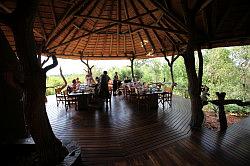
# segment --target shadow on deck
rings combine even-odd
[[[191,114],[189,100],[178,97],[173,97],[173,107],[163,110],[161,109],[148,111],[138,110],[121,96],[112,97],[112,110],[86,111],[77,111],[70,109],[66,112],[63,105],[56,106],[56,101],[55,96],[48,96],[47,111],[53,129],[58,138],[73,140],[77,141],[82,150],[82,163],[85,165],[227,165],[246,165],[250,163],[250,118],[243,120],[240,124],[236,124],[230,127],[224,134],[216,133],[207,129],[201,131],[191,132],[189,126]]]

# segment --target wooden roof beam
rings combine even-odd
[[[112,51],[113,39],[113,35],[111,35],[110,47],[109,51],[110,53],[108,54],[112,55]]]
[[[180,27],[187,32],[190,33],[190,28],[184,24],[183,23],[179,18],[176,18],[178,17],[174,15],[176,14],[174,14],[169,10],[165,8],[164,7],[164,6],[157,1],[155,0],[150,0],[151,4],[152,3],[158,8],[165,12],[168,17],[172,20]]]
[[[75,51],[78,45],[81,41],[83,39],[79,39],[77,42],[77,45],[76,43],[72,52],[76,52]]]
[[[68,36],[72,31],[68,31],[66,35],[63,37],[62,41],[65,41]],[[68,45],[66,45],[67,46],[63,49],[63,53],[65,51]],[[60,43],[62,43],[61,41]]]
[[[2,8],[5,12],[9,14],[13,12],[7,7],[3,4],[2,3],[1,1],[0,4],[0,8]],[[43,35],[39,32],[33,28],[33,32],[38,36],[46,40],[46,36]]]
[[[124,34],[123,36],[124,48],[123,49],[125,54],[126,50],[126,35]]]
[[[154,14],[151,13],[150,16],[153,20],[156,20],[155,24],[161,26],[159,27],[164,27],[160,22],[160,20],[164,14],[162,14],[160,18],[157,19]],[[167,38],[170,42],[170,44],[171,42],[174,48],[176,44],[175,44],[176,42],[175,41],[170,34],[166,31],[163,32],[165,33]],[[139,1],[139,2],[143,7],[147,12],[149,10],[144,3],[140,0]],[[154,33],[157,38],[158,42],[159,40],[159,36],[157,32],[156,34],[156,30],[153,30]],[[176,35],[177,38],[179,38],[179,35],[177,34],[173,34]],[[162,43],[160,43],[160,44],[162,48]],[[167,2],[165,1],[164,1],[165,3]],[[169,27],[168,25],[167,27]]]
[[[96,6],[98,2],[97,0],[95,2],[95,3],[88,13],[87,15],[91,15],[96,7]],[[73,38],[74,38],[74,37],[77,33],[79,29],[76,29],[75,32],[73,32],[72,38],[70,40]],[[84,26],[84,23],[88,20],[86,19],[85,19],[81,22],[80,27],[81,28],[83,24]],[[69,42],[65,48],[64,47],[63,53],[65,51],[70,44]],[[94,29],[97,22],[94,24],[93,30]],[[62,43],[65,41],[63,40],[60,42]],[[105,4],[107,0],[105,0],[105,3],[103,4]],[[71,33],[66,34],[68,35]],[[67,38],[66,36],[65,40]],[[99,15],[100,17],[100,14]]]
[[[144,41],[140,34],[140,32],[137,32],[137,34],[139,37],[141,41],[141,44],[144,49],[145,52],[147,52],[147,49],[146,49]]]
[[[96,40],[93,52],[94,56],[95,55],[97,44],[98,44],[100,35],[98,35],[97,38],[97,40]],[[80,38],[80,40],[81,40],[81,39]]]
[[[210,4],[215,0],[207,0],[203,3],[201,3],[198,7],[197,5],[197,9],[195,10],[195,14],[196,13],[203,10],[208,6],[210,5],[208,4]]]
[[[106,5],[107,1],[108,0],[105,0],[105,1],[99,14],[98,13],[98,17],[103,13],[105,5]],[[96,48],[97,44],[99,41],[99,36],[101,35],[98,35],[96,42],[95,47],[93,52],[95,53]],[[93,26],[92,31],[96,28],[97,24],[98,21],[96,21]],[[91,32],[90,30],[89,32]],[[113,2],[112,1],[112,3],[113,3]],[[82,27],[81,26],[81,28],[82,28]],[[80,40],[81,40],[81,39],[80,38]],[[88,43],[87,44],[88,46]],[[86,47],[85,46],[85,48],[86,48]]]
[[[228,16],[230,13],[232,9],[233,0],[231,0],[227,3],[229,3],[229,6],[224,14],[220,20],[220,22],[219,22],[217,27],[216,28],[215,32],[218,32],[223,25],[225,20]]]
[[[117,27],[117,57],[119,53],[119,50],[120,38],[120,34],[119,36],[121,29],[121,24],[118,24]],[[119,0],[117,2],[117,18],[120,22],[121,18],[121,1]]]
[[[159,27],[163,27],[164,29],[164,27],[161,23],[160,21],[162,17],[164,14],[162,14],[160,18],[157,19],[154,14],[151,13],[150,16],[153,20],[156,20],[155,24],[161,26]],[[174,40],[171,36],[167,31],[165,31],[163,32],[167,35],[165,36],[168,36],[168,39],[171,39],[171,43],[174,45],[175,45],[175,41]],[[149,10],[144,3],[140,0],[139,1],[139,2],[143,7],[147,12]],[[176,33],[175,35],[178,37]],[[164,1],[165,3],[167,2],[165,1]],[[155,29],[154,32],[155,34]],[[167,27],[169,27],[168,25]]]
[[[53,20],[55,28],[57,25],[57,19],[55,11],[54,6],[53,4],[54,0],[49,0],[49,4],[51,9]]]
[[[33,28],[33,32],[38,36],[44,39],[46,39],[41,33],[34,29]]]
[[[130,25],[126,25],[128,26],[130,38],[132,46],[133,52],[135,55],[136,51],[135,52],[136,48],[135,50],[134,40],[133,37],[131,33],[131,26]],[[126,10],[124,10],[127,21],[129,18],[127,6],[127,4],[125,0],[123,0],[124,5],[124,9]]]
[[[89,34],[88,39],[82,51],[83,53],[86,48],[91,37],[91,34],[90,36]]]
[[[158,18],[157,19],[155,23],[158,24],[159,24],[160,21],[164,15],[164,13],[162,12],[160,17]]]
[[[164,46],[163,46],[162,42],[163,44],[163,42],[156,31],[154,29],[153,31],[155,36],[158,42],[161,46],[161,49],[164,49],[166,47]]]
[[[65,45],[71,42],[75,41],[79,39],[90,35],[96,33],[100,31],[102,31],[106,29],[110,28],[114,26],[114,24],[110,24],[110,25],[104,27],[90,32],[82,35],[78,37],[72,39],[66,42],[60,44],[56,46],[52,47],[46,50],[52,50],[64,45]]]
[[[126,18],[126,20],[121,20],[121,21],[112,19],[110,18],[100,18],[99,19],[103,20],[112,21],[114,20],[116,24],[117,23],[121,23],[123,21],[127,21],[128,22],[136,19],[140,17],[142,17],[151,13],[153,13],[159,11],[159,9],[152,9],[154,10],[149,10],[149,12],[146,12],[130,18]],[[83,17],[97,19],[99,18],[98,17],[89,16],[85,15],[75,15],[75,17]],[[125,2],[124,8],[127,6]],[[128,14],[128,11],[127,12]]]
[[[100,28],[91,32],[87,33],[73,39],[63,43],[58,44],[58,45],[47,49],[47,51],[53,50],[59,47],[67,44],[73,41],[75,41],[83,37],[90,35],[94,33],[97,33],[112,27],[118,24],[119,23],[112,23],[102,28]],[[123,21],[130,21],[142,16],[143,15],[147,14],[149,13],[145,13],[143,14],[142,14],[139,16],[132,17],[125,20]],[[156,10],[158,10],[157,8]],[[96,18],[98,18],[97,16]]]
[[[138,31],[142,30],[142,28],[140,27],[138,28],[137,28],[130,32],[132,33],[132,34],[137,32]],[[147,24],[150,25],[154,25],[156,23],[150,23],[152,24]],[[125,34],[129,32],[127,31],[125,32],[122,33]]]
[[[105,45],[106,45],[107,37],[107,33],[108,35],[107,30],[106,28],[105,33],[105,37],[102,48],[102,54],[103,56]],[[109,10],[109,17],[111,20],[112,14],[112,13],[114,5],[114,0],[112,0],[110,12]],[[111,34],[111,36],[112,36],[112,35]]]
[[[116,60],[114,59],[119,60],[128,60],[129,57],[133,58],[131,57],[133,56],[128,56],[127,54],[123,54],[125,55],[115,56],[104,55],[102,56],[94,56],[86,55],[82,57],[82,59],[95,60]],[[63,57],[67,56],[67,59],[69,56],[69,59],[78,59],[82,56],[78,53],[72,53],[74,54],[64,55],[60,54],[56,54],[56,56],[62,56],[60,57],[64,56]]]
[[[37,10],[37,15],[39,23],[40,26],[43,34],[43,36],[46,42],[47,38],[45,30],[44,25],[40,16],[39,10],[38,12]]]
[[[155,46],[147,30],[143,29],[144,33],[145,33],[148,40],[154,52],[156,50]],[[137,16],[138,14],[139,16],[139,14],[138,10],[137,10],[135,5],[133,1],[134,0],[130,0],[130,2],[132,5],[133,9]],[[138,18],[140,23],[140,24],[144,24],[142,19],[140,18]]]
[[[72,24],[76,29],[81,30],[88,32],[92,32],[91,31],[83,27],[80,28],[79,26],[74,23]]]
[[[120,24],[125,24],[130,25],[137,26],[148,29],[153,29],[162,31],[166,31],[170,33],[176,33],[186,35],[188,35],[188,33],[184,31],[171,29],[170,28],[166,28],[157,26],[153,26],[149,25],[136,23],[134,22],[128,21],[129,19],[118,21],[120,20],[117,20],[106,18],[91,16],[80,16],[83,17],[94,19],[103,20],[112,21],[115,25]]]
[[[83,10],[87,8],[87,6],[93,1],[83,1],[88,3],[87,4],[85,3],[80,3],[82,4],[78,6],[77,7],[78,4],[78,0],[75,4],[75,5],[71,5],[71,7],[67,10],[66,11],[63,15],[59,20],[57,24],[57,25],[48,36],[48,39],[45,45],[46,48],[50,46],[51,42],[55,40],[55,37],[56,39],[58,35],[59,36],[64,32],[66,28],[74,22],[76,18],[73,18],[64,25],[63,28],[60,27],[61,23],[68,17],[73,16],[78,13],[82,8]],[[74,7],[76,7],[78,8],[73,10]],[[57,29],[62,28],[59,30]]]
[[[102,54],[103,54],[105,46],[106,46],[107,38],[108,35],[106,34],[104,37],[104,43],[103,41],[102,52],[101,50]]]
[[[173,45],[176,46],[177,42],[178,41],[174,40],[172,36],[171,35],[170,33],[168,36],[167,34],[168,40],[170,40]],[[177,39],[184,43],[186,42],[181,35],[177,34],[173,34],[177,37],[175,38],[179,38]],[[170,26],[171,28],[171,23],[170,25],[167,21],[163,20],[162,19],[163,24],[167,26]]]
[[[0,8],[1,8],[7,13],[12,13],[12,10],[11,10],[7,7],[1,2],[0,3]]]

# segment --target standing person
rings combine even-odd
[[[99,95],[98,94],[100,87],[100,79],[101,78],[97,77],[95,79],[96,83],[95,81],[96,85],[95,83],[95,89],[94,92],[95,90],[95,95]]]
[[[92,73],[88,72],[86,76],[85,75],[87,86],[93,86],[91,85],[96,84],[94,79],[93,78]]]
[[[104,71],[102,75],[100,77],[100,86],[99,93],[100,97],[105,98],[105,99],[109,98],[110,93],[109,95],[108,83],[110,79],[110,78],[107,73],[107,71]]]
[[[87,86],[90,86],[91,82],[91,77],[90,73],[87,73],[85,77]]]
[[[113,95],[116,96],[117,94],[116,95],[118,87],[119,77],[117,72],[116,71],[113,79]]]

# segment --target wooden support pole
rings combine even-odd
[[[198,85],[199,89],[199,93],[201,93],[202,80],[203,74],[203,58],[200,46],[198,49],[199,66],[198,75],[199,87]]]
[[[193,48],[191,45],[188,45],[185,56],[184,54],[183,56],[185,65],[188,78],[188,86],[191,103],[191,112],[192,110],[191,122],[190,124],[192,129],[197,129],[201,128],[203,122],[204,116],[202,109],[202,103],[200,95],[199,80],[196,72],[195,65],[194,49]]]
[[[225,112],[224,103],[226,94],[227,93],[223,92],[222,93],[216,92],[217,98],[218,96],[218,102],[219,100],[217,107],[218,105],[219,111],[219,117],[220,127],[220,131],[225,131],[227,128],[227,121]]]
[[[173,69],[173,65],[175,61],[180,55],[178,53],[175,57],[174,52],[173,53],[171,57],[171,62],[167,57],[167,52],[166,51],[162,51],[163,54],[165,59],[166,60],[168,65],[170,69],[171,78],[172,82],[172,86],[175,87],[173,85],[175,84],[174,77]]]
[[[135,81],[134,70],[134,64],[135,56],[133,55],[131,59],[130,57],[131,67],[130,65],[131,68],[132,80]]]
[[[52,55],[53,59],[53,64],[48,66],[43,69],[41,67],[37,62],[37,50],[34,36],[33,31],[35,16],[38,9],[38,1],[28,0],[17,0],[15,12],[16,12],[11,21],[15,23],[9,25],[13,33],[16,49],[16,54],[18,57],[24,73],[23,84],[25,96],[24,106],[25,120],[28,127],[30,133],[36,145],[37,150],[39,157],[39,165],[54,165],[62,160],[68,153],[67,149],[63,146],[61,141],[54,134],[47,115],[46,110],[45,102],[44,98],[46,89],[46,72],[50,69],[57,65],[56,57]]]
[[[183,11],[183,16],[187,27],[190,27],[190,30],[191,34],[188,40],[188,42],[186,52],[183,56],[186,70],[188,78],[188,87],[191,103],[191,109],[192,113],[191,120],[190,124],[192,129],[198,129],[202,127],[203,120],[204,118],[204,114],[202,110],[202,101],[200,95],[200,86],[202,83],[202,71],[200,68],[198,74],[196,73],[195,62],[194,51],[197,47],[197,46],[193,44],[193,40],[195,40],[197,32],[196,31],[195,18],[193,14],[189,12],[190,10],[188,7],[188,1],[186,0],[181,0],[181,4]],[[200,51],[199,54],[199,60],[200,60],[202,56]],[[201,63],[199,67],[202,67]]]

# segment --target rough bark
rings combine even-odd
[[[37,60],[36,47],[33,32],[33,27],[34,19],[38,3],[37,1],[30,0],[26,0],[26,2],[17,1],[17,8],[13,14],[13,18],[11,26],[14,36],[16,47],[17,55],[20,60],[24,70],[24,82],[25,98],[24,109],[26,121],[31,135],[35,142],[40,156],[40,160],[42,165],[51,165],[56,163],[62,160],[66,156],[67,152],[66,148],[62,146],[62,144],[56,137],[53,132],[49,122],[46,110],[44,99],[46,88],[46,71],[49,69],[43,70]]]
[[[202,101],[200,96],[202,80],[202,71],[201,73],[199,69],[198,77],[196,72],[195,65],[194,48],[195,46],[193,42],[196,38],[198,33],[197,30],[195,22],[195,13],[190,9],[189,8],[188,1],[186,0],[181,0],[181,4],[183,11],[183,15],[185,22],[185,23],[190,29],[190,34],[189,38],[185,55],[183,55],[185,65],[187,73],[188,79],[189,92],[191,103],[191,109],[192,113],[191,122],[190,124],[192,129],[202,128],[201,127],[203,122],[204,116],[202,109]],[[199,68],[200,70],[202,66],[200,63]],[[199,60],[201,60],[200,58],[199,56]]]
[[[190,124],[192,129],[196,129],[201,127],[203,122],[204,116],[202,109],[202,102],[200,96],[200,88],[199,86],[200,84],[196,73],[195,66],[194,50],[192,46],[188,44],[186,54],[184,55],[183,56],[186,69],[188,78],[188,86],[191,103],[191,109],[192,113],[191,122]]]
[[[199,87],[199,95],[201,92],[202,81],[203,73],[203,58],[202,53],[200,47],[198,49],[199,66],[198,77],[199,85],[200,89]]]
[[[166,60],[169,67],[170,67],[170,71],[172,83],[172,88],[174,88],[175,83],[173,69],[173,65],[175,61],[179,56],[179,54],[175,56],[176,55],[172,55],[171,57],[171,61],[168,59],[166,53],[164,53],[165,60]]]
[[[22,104],[22,100],[23,92],[20,86],[21,82],[22,74],[20,70],[20,65],[18,60],[1,29],[0,30],[0,81],[0,102],[2,107],[1,112],[0,123],[0,127],[3,134],[2,135],[0,140],[6,142],[10,142],[15,141],[18,139],[26,137],[27,133],[26,131],[24,117]]]
[[[61,86],[55,89],[55,92],[56,94],[60,94],[65,87],[66,89],[67,83],[67,82],[62,72],[62,70],[60,66],[60,75],[62,78],[64,82],[65,83]]]
[[[83,55],[81,55],[80,60],[81,58],[81,62],[85,64],[87,68],[87,70],[85,70],[86,72],[92,76],[92,69],[94,66],[93,64],[90,68],[89,63],[88,59],[87,58],[86,63],[83,59]]]
[[[135,81],[134,70],[134,63],[135,57],[134,56],[130,59],[131,65],[130,66],[131,68],[132,80]]]

